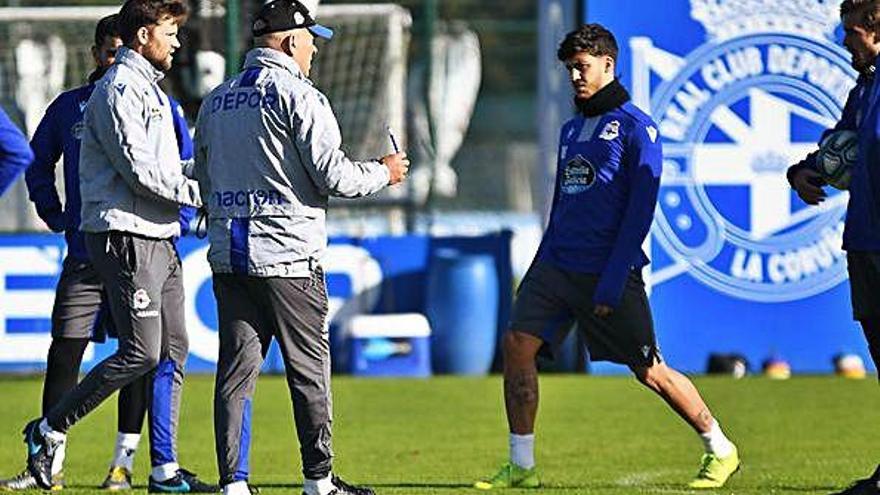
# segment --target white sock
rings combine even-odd
[[[58,443],[62,443],[66,441],[66,434],[64,433],[53,430],[48,423],[46,418],[43,418],[39,425],[39,430],[41,434],[49,439],[54,442]]]
[[[60,473],[63,469],[63,463],[65,458],[66,452],[66,441],[59,445],[56,449],[51,469],[51,474],[54,476]]]
[[[329,474],[324,478],[315,480],[306,478],[304,481],[304,491],[305,495],[327,495],[336,488],[332,482],[331,475]]]
[[[708,432],[700,434],[706,452],[722,458],[726,457],[733,452],[734,446],[724,434],[718,422],[713,419],[712,425]]]
[[[223,495],[250,495],[250,492],[246,482],[244,481],[238,481],[225,485],[222,489]]]
[[[133,472],[133,465],[135,454],[137,450],[141,436],[140,434],[118,432],[114,451],[114,455],[110,467],[121,467],[126,469],[129,473]]]
[[[510,461],[514,464],[525,469],[530,469],[535,466],[534,453],[534,434],[522,435],[511,433],[509,438],[510,454]]]
[[[153,467],[151,471],[151,476],[154,480],[159,481],[165,481],[174,477],[179,469],[179,463],[167,463],[162,465]]]

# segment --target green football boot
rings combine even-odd
[[[536,468],[526,469],[518,466],[510,462],[504,464],[498,472],[491,479],[475,482],[474,487],[481,490],[489,490],[503,488],[537,488],[541,485],[537,470]]]
[[[104,481],[100,486],[101,489],[112,491],[132,490],[132,473],[124,467],[120,466],[113,466]]]
[[[740,460],[735,446],[733,452],[725,457],[721,458],[713,454],[704,454],[702,458],[700,469],[695,479],[689,483],[689,487],[695,489],[711,489],[723,487],[731,475],[738,471],[740,467]]]

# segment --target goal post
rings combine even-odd
[[[395,4],[322,4],[317,8],[320,22],[333,28],[336,34],[330,42],[317,41],[319,52],[314,61],[311,76],[317,86],[330,100],[342,130],[344,150],[355,159],[380,157],[391,151],[386,126],[393,126],[402,147],[406,142],[406,113],[407,61],[412,19],[408,10]],[[94,66],[90,52],[96,21],[119,10],[116,6],[85,6],[69,7],[50,6],[46,7],[0,7],[0,47],[0,106],[31,135],[48,106],[60,92],[82,85]],[[21,230],[43,230],[43,225],[33,212],[22,181],[0,201],[0,231]],[[202,8],[194,13],[193,29],[198,30],[201,43],[192,48],[213,53],[215,60],[225,52],[223,38],[213,31],[222,22],[223,8]],[[242,12],[242,23],[249,24],[250,2],[241,2],[249,9]],[[390,195],[405,196],[405,188],[394,188]],[[187,95],[176,94],[183,103]]]
[[[328,43],[318,42],[318,49],[311,75],[317,87],[328,96],[342,128],[344,146],[353,157],[362,158],[381,156],[391,152],[386,126],[393,126],[398,138],[405,142],[406,114],[407,57],[412,19],[407,9],[393,4],[321,4],[318,8],[319,22],[335,30],[334,38]]]

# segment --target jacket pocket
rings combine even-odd
[[[134,241],[130,235],[119,232],[108,232],[108,244],[110,248],[110,252],[117,260],[121,269],[129,273],[135,273],[137,266],[138,258]]]

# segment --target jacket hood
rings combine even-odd
[[[288,71],[296,77],[305,81],[311,82],[303,73],[299,66],[292,58],[277,50],[270,48],[261,47],[252,49],[247,53],[243,67],[246,68],[257,67],[278,68]]]

